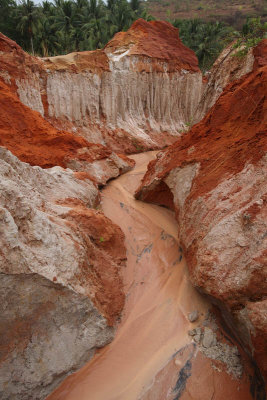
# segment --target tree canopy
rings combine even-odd
[[[143,5],[140,0],[94,0],[56,0],[52,1],[46,0],[37,5],[31,0],[22,0],[18,3],[14,0],[0,0],[0,31],[18,43],[25,50],[33,54],[41,56],[52,56],[77,51],[92,50],[103,47],[117,32],[127,30],[136,19],[142,18],[148,21],[154,19]],[[260,19],[248,19],[241,32],[236,32],[234,28],[221,22],[209,22],[198,19],[177,19],[172,21],[169,17],[169,22],[179,29],[179,35],[185,45],[194,50],[199,60],[201,70],[207,70],[228,42],[236,38],[239,44],[246,43],[254,46],[266,33],[266,26],[261,24]]]
[[[113,37],[116,32],[127,30],[135,20],[141,17],[150,21],[153,17],[141,5],[139,0],[132,0],[129,2],[126,0],[108,0],[106,5],[102,0],[55,0],[52,2],[45,0],[37,6],[32,0],[22,0],[18,4],[13,0],[0,0],[0,31],[15,41],[27,51],[42,56],[50,56],[67,53],[73,51],[91,50],[102,47]]]

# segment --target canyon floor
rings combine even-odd
[[[130,400],[145,399],[149,400],[178,399],[199,399],[199,388],[201,391],[201,399],[252,399],[249,388],[252,378],[247,372],[246,367],[241,380],[227,374],[222,368],[212,364],[211,360],[199,351],[188,332],[201,325],[207,325],[207,317],[211,305],[190,283],[182,250],[177,240],[177,225],[173,212],[165,208],[135,200],[134,193],[146,170],[148,162],[155,157],[156,151],[132,156],[136,162],[135,169],[110,182],[103,190],[101,206],[106,216],[120,226],[125,235],[125,243],[127,250],[127,263],[122,273],[126,298],[125,306],[114,341],[97,353],[93,359],[77,372],[70,376],[46,400]],[[194,310],[198,311],[198,319],[191,323],[188,317]]]

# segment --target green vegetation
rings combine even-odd
[[[199,60],[199,65],[202,70],[208,70],[213,63],[226,44],[233,39],[234,31],[232,27],[228,26],[221,22],[207,22],[197,19],[189,19],[187,20],[177,20],[171,21],[173,25],[179,29],[179,35],[183,43],[195,52]]]
[[[193,50],[196,54],[199,60],[199,66],[204,71],[210,68],[220,53],[226,45],[234,40],[237,40],[234,46],[239,49],[236,55],[241,56],[247,54],[248,49],[255,46],[265,37],[267,37],[267,23],[261,23],[261,17],[247,19],[246,23],[242,27],[241,31],[237,31],[232,27],[222,22],[209,22],[198,19],[175,20],[170,22],[179,29],[179,35],[184,44]]]
[[[27,51],[40,56],[51,56],[76,51],[92,50],[103,47],[117,32],[127,30],[136,19],[141,17],[147,20],[154,19],[143,6],[140,0],[106,0],[106,4],[101,0],[56,0],[52,2],[45,0],[40,5],[35,5],[32,0],[23,0],[18,4],[13,0],[0,0],[0,31],[18,43]],[[185,45],[194,50],[199,60],[200,68],[204,71],[209,69],[223,48],[230,42],[237,38],[236,47],[240,49],[237,54],[241,55],[246,54],[248,48],[256,45],[266,34],[266,23],[262,23],[260,17],[247,19],[240,32],[236,31],[232,26],[220,21],[210,21],[197,18],[189,19],[173,19],[171,11],[167,10],[167,20],[178,28],[180,37]],[[204,1],[198,3],[198,7],[202,9],[212,5]],[[183,2],[184,7],[189,6],[189,2]],[[133,143],[136,147],[140,148],[138,143]]]
[[[117,31],[127,30],[136,19],[141,17],[147,20],[152,19],[144,7],[140,5],[140,0],[108,0],[106,5],[102,0],[54,0],[54,3],[47,0],[43,1],[41,5],[35,5],[33,1],[29,0],[23,0],[18,4],[13,0],[0,0],[0,31],[15,41],[27,51],[42,56],[50,56],[67,53],[73,51],[91,50],[103,47],[114,35]]]
[[[242,31],[238,34],[239,37],[234,47],[238,49],[236,56],[241,57],[245,56],[250,48],[256,46],[263,38],[267,38],[267,22],[261,24],[261,18],[259,17],[257,18],[248,18],[246,23],[243,26]]]

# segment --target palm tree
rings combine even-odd
[[[114,4],[110,14],[110,21],[112,25],[116,27],[116,32],[120,31],[127,30],[136,18],[127,0],[117,0]]]
[[[140,0],[130,0],[130,4],[133,11],[136,11],[140,9]]]
[[[197,57],[198,55],[199,62],[202,68],[206,68],[210,66],[211,62],[216,59],[216,58],[222,49],[224,45],[221,40],[225,37],[228,30],[226,26],[222,23],[217,21],[216,22],[212,22],[205,24],[200,25],[197,33],[200,36],[201,40],[197,42],[198,44],[195,50]]]
[[[109,13],[106,7],[102,1],[93,0],[89,0],[89,1],[84,9],[84,13],[82,26],[81,30],[83,33],[85,41],[87,44],[87,48],[90,50],[103,47],[107,42],[110,38],[108,30],[108,20],[107,13]]]
[[[26,33],[30,37],[31,49],[33,55],[34,53],[33,38],[37,31],[40,26],[40,11],[37,6],[34,5],[33,1],[29,0],[22,0],[22,2],[18,7],[17,12],[17,16],[19,21],[18,24],[18,28],[21,32],[22,34]]]
[[[14,39],[17,39],[14,35],[16,30],[16,23],[13,17],[14,10],[15,10],[17,6],[14,0],[0,0],[0,32],[4,33],[8,36]]]
[[[140,17],[139,15],[138,18],[141,18],[147,21],[154,21],[155,19],[148,11],[146,8],[142,9],[141,7],[141,11],[139,10]]]
[[[181,39],[185,45],[194,50],[198,57],[199,63],[201,69],[206,69],[210,67],[231,36],[230,35],[233,29],[220,22],[205,22],[199,19],[195,19],[191,20],[177,20],[173,21],[173,25],[179,28],[179,34]]]
[[[74,3],[70,0],[56,0],[58,5],[56,7],[56,12],[54,17],[54,21],[53,28],[61,32],[63,32],[64,38],[64,43],[65,51],[69,51],[69,41],[71,34],[74,29],[73,23],[74,23],[75,14],[74,9]]]

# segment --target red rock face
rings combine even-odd
[[[236,341],[209,302],[190,283],[182,251],[175,239],[177,235],[177,226],[171,211],[153,205],[135,201],[132,196],[146,169],[147,162],[155,156],[155,152],[134,156],[137,165],[135,169],[113,181],[103,191],[103,209],[106,215],[121,227],[125,235],[125,245],[127,249],[127,262],[122,274],[126,299],[122,317],[114,341],[79,371],[68,377],[46,400],[106,400],[111,398],[118,400],[190,400],[210,399],[219,400],[227,399],[236,400],[265,400],[264,387],[248,356]]]
[[[206,117],[177,142],[166,150],[158,154],[157,160],[150,163],[148,170],[136,195],[138,199],[152,201],[169,206],[173,202],[179,226],[179,234],[185,250],[191,277],[193,284],[223,304],[225,314],[231,313],[232,327],[238,331],[243,341],[250,349],[266,377],[267,372],[265,359],[266,349],[263,344],[266,340],[267,329],[266,310],[266,222],[267,218],[266,195],[267,104],[266,100],[267,86],[267,66],[255,67],[255,71],[228,86]],[[159,185],[161,196],[157,194]]]
[[[22,161],[26,162],[32,165],[38,165],[44,168],[49,168],[55,166],[70,167],[74,170],[87,172],[87,176],[99,183],[104,183],[110,178],[118,175],[132,166],[134,162],[126,157],[122,158],[116,155],[106,147],[100,144],[94,144],[90,143],[83,138],[68,132],[55,129],[51,124],[44,120],[39,113],[30,109],[21,102],[15,93],[13,93],[9,86],[0,80],[0,145],[8,149]],[[96,174],[93,167],[95,165],[101,165],[103,172],[100,176]],[[114,167],[111,171],[110,165]]]
[[[263,39],[258,45],[258,46],[253,49],[253,53],[255,60],[254,65],[254,69],[265,66],[267,63],[267,39]]]
[[[154,59],[167,61],[170,65],[168,66],[170,71],[185,69],[191,72],[199,72],[198,61],[195,53],[184,45],[179,38],[179,30],[166,21],[154,21],[148,22],[140,19],[135,21],[127,32],[119,32],[114,37],[105,47],[106,52],[115,52],[123,48],[130,49],[129,54],[149,57]]]

